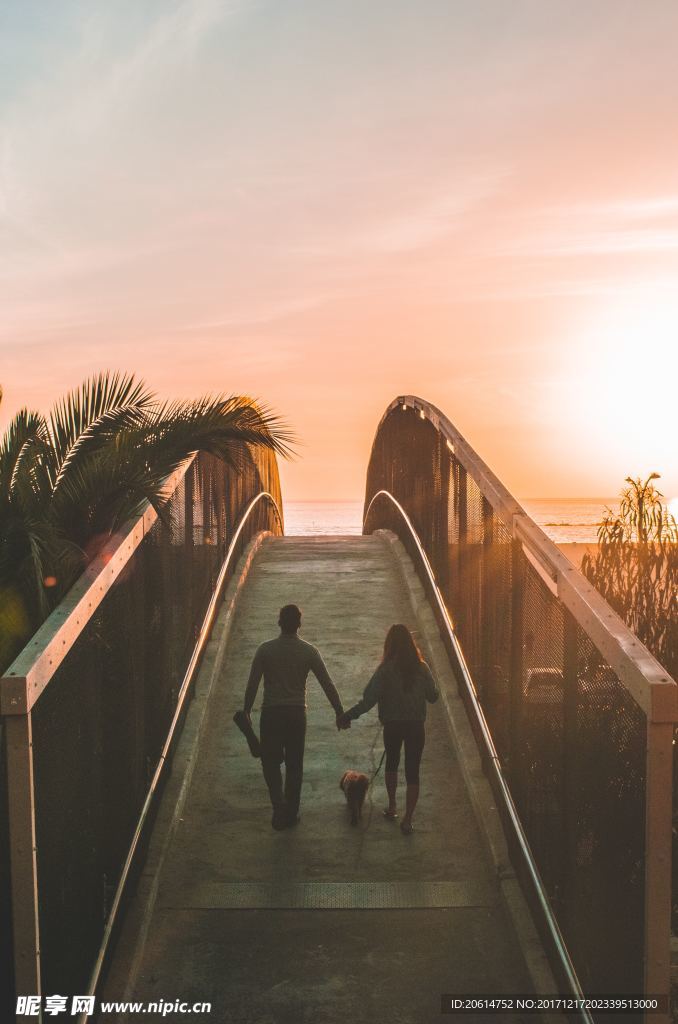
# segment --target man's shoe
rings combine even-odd
[[[299,823],[301,819],[300,815],[296,814],[292,814],[288,813],[286,817],[286,827],[295,827]]]
[[[281,807],[274,808],[271,824],[273,829],[280,831],[284,830],[287,826],[289,817],[286,808],[283,806]]]

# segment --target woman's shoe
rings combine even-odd
[[[411,823],[401,822],[400,827],[401,833],[404,835],[410,835],[415,831],[414,827]]]
[[[383,810],[383,817],[389,820],[394,820],[398,818],[397,812],[392,812],[387,808]]]

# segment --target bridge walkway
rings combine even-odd
[[[277,610],[283,603],[297,602],[303,610],[302,636],[319,647],[346,707],[358,698],[379,658],[387,627],[402,620],[416,632],[417,621],[397,562],[385,540],[375,537],[283,537],[264,540],[243,586],[194,752],[184,760],[192,768],[182,784],[174,777],[163,799],[180,800],[159,813],[167,835],[160,853],[151,846],[146,872],[117,947],[103,997],[169,1001],[212,1002],[210,1020],[246,1024],[325,1024],[331,1022],[411,1024],[439,1021],[442,992],[530,992],[531,986],[456,759],[442,701],[429,708],[416,834],[406,837],[380,814],[386,798],[380,775],[357,829],[350,826],[338,781],[345,768],[374,771],[382,751],[376,709],[345,732],[337,733],[333,713],[314,677],[309,677],[308,723],[301,821],[295,829],[272,831],[267,793],[260,769],[231,720],[242,699],[252,654],[258,643],[276,633]],[[190,740],[193,714],[192,707],[185,730]],[[181,757],[172,775],[182,772]]]

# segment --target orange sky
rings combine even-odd
[[[661,473],[665,494],[677,497],[675,382],[678,364],[678,78],[675,74],[678,5],[667,2],[500,0],[332,2],[328,0],[150,0],[146,4],[25,0],[0,10],[0,378],[5,394],[0,424],[23,404],[46,409],[58,394],[100,368],[134,370],[164,396],[189,396],[217,390],[258,395],[285,415],[303,440],[300,459],[283,470],[285,498],[360,498],[372,435],[385,406],[397,393],[416,392],[441,407],[512,490],[522,497],[615,495],[627,474]]]

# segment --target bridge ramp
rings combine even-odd
[[[259,642],[276,634],[277,611],[285,603],[296,602],[303,610],[302,636],[319,647],[346,707],[358,699],[380,657],[386,629],[394,622],[404,621],[416,632],[416,619],[393,554],[380,537],[270,537],[261,547],[244,584],[202,728],[190,780],[162,858],[151,860],[155,897],[150,908],[132,915],[136,934],[122,933],[105,995],[122,999],[121,979],[128,979],[128,998],[212,1002],[211,1020],[247,1024],[323,1024],[331,1022],[414,1024],[440,1020],[440,995],[445,992],[530,992],[531,986],[483,844],[454,752],[442,701],[429,708],[415,835],[408,837],[381,816],[386,794],[379,775],[358,827],[351,828],[338,782],[347,767],[373,772],[383,751],[376,709],[342,733],[336,731],[333,712],[315,678],[309,677],[307,739],[300,825],[283,832],[272,831],[268,796],[260,768],[230,719],[241,703],[252,655]],[[405,798],[402,763],[400,796]]]

